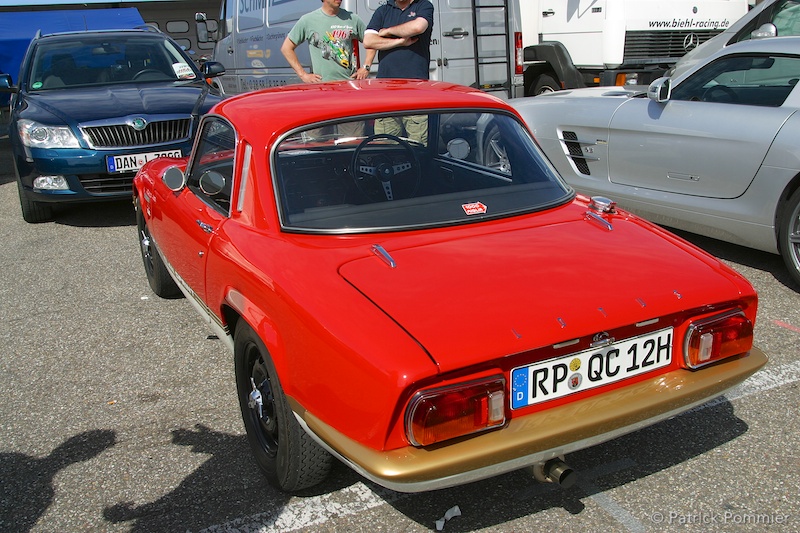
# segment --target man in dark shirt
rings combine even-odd
[[[378,50],[378,78],[429,79],[430,47],[433,25],[434,5],[428,0],[389,0],[378,8],[367,25],[363,41],[365,48]],[[407,136],[424,143],[427,142],[427,116],[407,116],[393,124],[386,120],[376,121],[375,132],[402,136],[404,129]]]
[[[377,78],[400,78],[429,79],[430,47],[434,9],[433,4],[428,0],[388,0],[385,4],[378,7],[367,26],[364,38],[364,47],[378,50],[379,68]]]

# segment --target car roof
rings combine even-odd
[[[758,4],[737,20],[730,26],[723,31],[696,48],[689,51],[676,62],[675,68],[679,75],[699,62],[730,45],[730,40],[734,38],[737,34],[755,18],[759,17],[761,13],[767,9],[771,9],[772,5],[781,0],[764,0]]]
[[[211,112],[225,116],[241,131],[251,133],[257,129],[278,133],[308,124],[352,116],[419,110],[478,109],[494,108],[514,112],[503,100],[477,89],[445,82],[418,80],[393,79],[369,79],[311,84],[299,84],[247,93],[226,99],[215,106]]]
[[[168,37],[155,27],[147,25],[140,28],[115,29],[89,30],[72,31],[44,34],[35,37],[35,40],[70,40],[77,36],[81,37],[86,36],[128,36],[135,35],[150,36],[163,39]]]
[[[797,55],[800,53],[800,36],[779,36],[754,39],[750,39],[732,44],[718,51],[715,55],[718,55],[737,52],[757,52],[782,53]]]
[[[800,36],[780,36],[774,37],[747,40],[732,44],[717,51],[708,57],[702,59],[683,72],[674,77],[676,82],[685,78],[691,75],[697,70],[719,58],[725,56],[738,54],[751,53],[784,54],[797,56],[800,55]]]

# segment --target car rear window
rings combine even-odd
[[[276,194],[283,228],[296,231],[341,233],[404,230],[422,227],[461,224],[541,210],[570,200],[573,194],[542,155],[525,127],[513,116],[498,112],[427,112],[410,114],[375,116],[341,122],[320,124],[292,132],[279,143],[272,153]]]

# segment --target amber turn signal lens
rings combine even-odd
[[[423,446],[505,425],[505,378],[498,376],[490,378],[436,389],[421,391],[414,395],[407,410],[406,417],[406,430],[409,441],[416,446]]]
[[[742,310],[737,309],[732,311],[693,323],[688,329],[685,346],[685,362],[687,367],[694,369],[729,357],[746,353],[753,347],[753,324],[745,315]]]

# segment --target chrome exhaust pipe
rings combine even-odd
[[[564,488],[569,488],[574,485],[577,480],[577,473],[567,464],[561,458],[556,457],[542,463],[538,463],[532,466],[533,477],[538,481],[543,482],[555,483]]]

